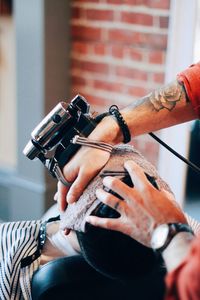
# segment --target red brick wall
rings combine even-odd
[[[14,1],[10,0],[0,0],[0,16],[6,15],[10,15],[12,12],[12,2]]]
[[[72,12],[71,25],[71,82],[72,96],[79,93],[86,97],[94,110],[101,111],[107,110],[111,104],[116,104],[120,107],[124,107],[136,99],[147,94],[152,90],[162,85],[164,81],[165,60],[168,34],[168,25],[170,0],[73,0],[71,3]],[[143,154],[155,164],[158,153],[158,145],[153,142],[147,135],[132,141]]]

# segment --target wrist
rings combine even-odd
[[[123,142],[123,135],[119,126],[112,116],[105,116],[92,132],[89,136],[89,138],[104,142],[109,143],[113,145],[119,144],[119,143]]]
[[[194,235],[192,233],[188,232],[179,232],[179,233],[175,235],[167,247],[162,253],[163,258],[165,262],[168,272],[171,271],[179,266],[182,262],[188,253],[190,248],[190,245],[193,239],[194,239]]]
[[[111,105],[109,109],[109,113],[115,120],[118,124],[120,128],[123,135],[123,143],[127,143],[131,141],[131,134],[128,126],[117,105]]]

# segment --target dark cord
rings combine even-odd
[[[198,173],[200,173],[200,168],[196,165],[178,153],[168,145],[159,138],[154,134],[152,132],[148,134],[152,137],[159,143],[163,146],[169,151],[179,158],[181,160],[187,164],[189,166],[195,171]]]

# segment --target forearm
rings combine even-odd
[[[167,248],[164,250],[162,255],[164,259],[168,272],[170,272],[179,266],[182,262],[188,253],[190,249],[191,245],[192,240],[193,242],[194,237],[191,233],[185,232],[181,232],[174,237]]]
[[[191,103],[188,99],[183,86],[176,81],[175,81],[162,88],[151,93],[145,97],[133,103],[122,111],[122,113],[128,125],[133,136],[135,136],[153,131],[155,131],[192,120],[198,118],[192,107]]]
[[[153,92],[145,97],[134,102],[120,111],[129,128],[131,136],[134,137],[145,133],[154,131],[197,118],[197,116],[194,112],[191,103],[187,97],[183,86],[176,81],[154,92]],[[69,182],[73,182],[70,189],[60,184],[58,188],[58,200],[61,211],[66,208],[66,195],[67,197],[67,202],[72,203],[78,199],[89,182],[105,165],[109,158],[109,153],[98,149],[90,149],[82,147],[73,160],[73,157],[63,170],[63,174]],[[92,140],[100,141],[114,145],[121,143],[125,140],[121,129],[117,122],[113,116],[107,116],[99,123],[89,136]],[[91,157],[97,158],[92,160],[95,162],[91,164]]]
[[[160,89],[155,91],[140,99],[135,101],[125,108],[121,110],[121,112],[128,126],[132,136],[136,136],[153,131],[154,131],[198,118],[193,109],[191,104],[187,97],[184,87],[176,81],[175,81]],[[110,142],[114,145],[123,141],[123,136],[119,127],[112,117],[106,117],[97,128],[91,136],[95,138],[103,139],[106,142]]]

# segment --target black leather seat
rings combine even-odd
[[[161,267],[155,268],[149,275],[130,281],[121,281],[108,278],[98,272],[87,263],[82,256],[71,256],[73,257],[60,258],[48,263],[37,270],[33,277],[32,284],[32,296],[33,300],[53,300],[57,299],[62,300],[76,300],[80,299],[95,300],[109,300],[113,299],[118,300],[127,300],[131,299],[138,300],[161,300],[164,296],[164,281],[165,269]]]

